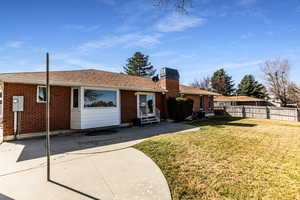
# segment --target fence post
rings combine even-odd
[[[271,108],[267,106],[266,109],[266,119],[270,119],[270,110]]]
[[[246,111],[244,106],[242,106],[242,117],[245,118],[246,118]]]

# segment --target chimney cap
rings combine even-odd
[[[165,68],[161,68],[160,73],[160,78],[163,79],[163,78],[168,79],[178,80],[179,82],[179,76],[180,78],[178,70],[176,69],[164,67]]]

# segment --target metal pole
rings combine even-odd
[[[47,159],[47,181],[50,181],[50,100],[50,95],[49,78],[49,53],[46,53],[46,95],[47,102],[46,109],[46,141]]]

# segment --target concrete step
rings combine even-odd
[[[145,124],[156,123],[160,122],[160,119],[159,119],[155,117],[150,117],[146,118],[141,118],[141,124],[144,125]]]

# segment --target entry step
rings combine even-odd
[[[141,118],[141,125],[155,123],[161,122],[159,121],[161,120],[155,117],[143,117],[145,118]]]

